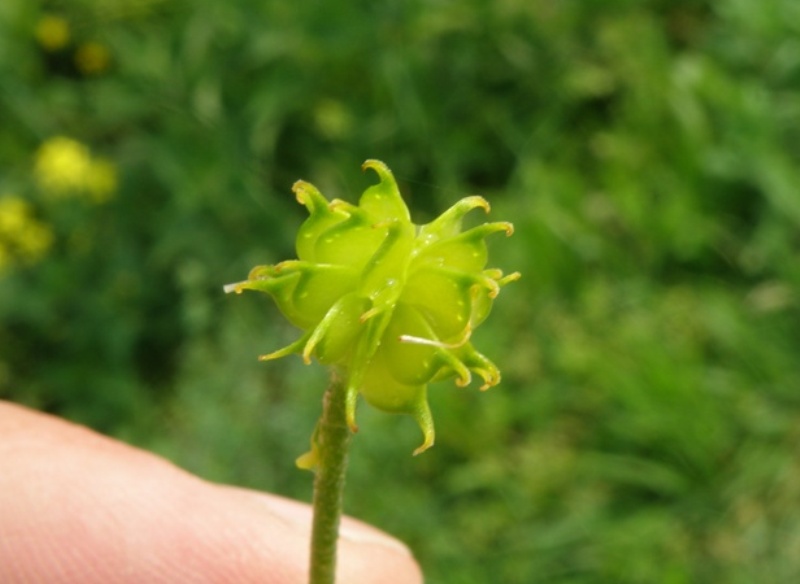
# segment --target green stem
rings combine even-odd
[[[314,438],[318,458],[314,486],[313,509],[314,515],[311,548],[310,584],[335,584],[337,544],[340,519],[341,515],[348,447],[351,434],[346,422],[346,409],[345,404],[346,382],[338,376],[334,374],[323,400],[323,412],[316,429]]]

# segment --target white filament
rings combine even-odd
[[[401,342],[421,345],[430,346],[443,349],[455,349],[463,345],[467,339],[462,340],[455,344],[447,343],[430,339],[408,335],[399,335],[399,341]]]

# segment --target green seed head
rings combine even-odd
[[[467,386],[475,373],[482,381],[481,390],[500,383],[500,370],[470,344],[471,333],[486,317],[502,285],[519,278],[519,272],[504,276],[499,269],[486,269],[487,257],[485,238],[494,232],[514,233],[510,222],[487,223],[463,231],[462,218],[476,207],[488,212],[490,206],[482,197],[465,197],[428,225],[414,226],[390,169],[382,162],[368,159],[362,168],[374,170],[381,181],[365,190],[357,206],[340,200],[327,201],[312,184],[300,180],[292,187],[299,202],[308,208],[309,216],[298,231],[296,246],[298,259],[252,269],[247,280],[224,287],[228,291],[258,290],[271,295],[286,318],[305,332],[298,341],[260,358],[268,360],[299,352],[307,363],[313,357],[334,368],[347,380],[347,418],[352,431],[356,431],[355,408],[358,393],[379,410],[414,415],[425,437],[415,455],[434,444],[434,428],[426,397],[428,383],[453,377],[458,386]],[[315,464],[313,452],[300,460],[305,467]]]

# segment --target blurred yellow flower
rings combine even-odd
[[[51,194],[66,195],[73,191],[82,189],[85,184],[85,178],[91,165],[91,158],[88,148],[75,140],[61,136],[57,136],[45,142],[37,151],[35,163],[34,173],[40,186]]]
[[[9,237],[13,237],[22,230],[24,229],[31,213],[30,205],[21,197],[14,195],[5,194],[0,200],[0,236]]]
[[[90,166],[86,178],[86,186],[89,194],[94,202],[98,204],[106,202],[116,190],[118,182],[116,167],[109,161],[105,159],[95,159]]]
[[[58,197],[66,197],[85,194],[95,203],[105,203],[117,188],[117,175],[115,166],[109,160],[93,158],[88,148],[76,140],[61,136],[57,136],[46,141],[38,150],[35,157],[34,174],[39,185],[46,193]]]
[[[86,75],[94,75],[99,74],[108,69],[111,59],[110,52],[106,46],[98,42],[91,41],[81,44],[77,49],[74,57],[76,65],[80,72]]]
[[[56,51],[67,45],[70,39],[70,31],[68,21],[62,17],[50,14],[46,14],[40,18],[36,25],[35,32],[35,36],[41,46],[48,51]]]
[[[0,199],[0,269],[14,262],[15,256],[24,261],[35,262],[41,259],[48,251],[54,240],[53,232],[49,226],[35,218],[33,207],[26,201],[17,195],[5,194]]]

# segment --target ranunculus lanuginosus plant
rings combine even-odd
[[[412,415],[422,430],[423,442],[413,453],[418,454],[434,445],[434,425],[427,399],[428,383],[452,378],[459,387],[469,385],[476,374],[480,379],[482,391],[500,382],[500,372],[494,363],[475,349],[470,341],[473,330],[485,319],[502,286],[520,277],[517,272],[504,276],[500,269],[487,269],[486,237],[494,233],[513,234],[511,222],[490,222],[462,230],[464,215],[477,208],[489,212],[489,203],[479,195],[463,198],[431,222],[420,226],[413,224],[390,169],[382,162],[368,159],[362,167],[376,172],[380,182],[366,189],[357,206],[339,199],[328,201],[312,184],[298,180],[293,187],[297,200],[307,208],[310,215],[300,228],[296,240],[297,259],[252,268],[247,280],[225,286],[226,292],[259,291],[269,293],[288,320],[304,332],[294,343],[261,357],[265,361],[297,353],[308,363],[313,357],[333,370],[333,381],[324,401],[324,410],[311,441],[311,451],[297,459],[299,466],[316,470],[314,534],[312,538],[312,583],[333,582],[335,563],[335,539],[341,505],[341,493],[331,497],[338,509],[325,511],[326,482],[336,483],[340,492],[348,438],[356,429],[357,396],[382,411]],[[333,548],[324,552],[314,549],[319,540],[329,542],[332,528]],[[334,517],[324,527],[319,517],[330,512]]]

